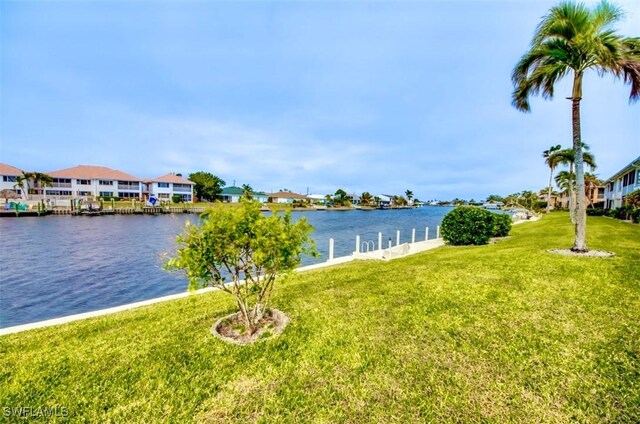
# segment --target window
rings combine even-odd
[[[76,184],[81,185],[90,185],[90,180],[86,179],[76,179]]]
[[[113,192],[104,191],[100,191],[99,194],[100,197],[113,197]]]
[[[79,195],[82,196],[89,196],[93,195],[93,192],[89,191],[79,191]]]
[[[99,180],[99,185],[107,186],[111,186],[113,185],[113,181],[109,180]]]
[[[159,188],[169,188],[169,183],[161,182],[159,182],[158,185]]]
[[[169,199],[170,197],[169,193],[160,193],[159,195],[158,193],[158,198],[163,199]]]
[[[119,189],[128,190],[137,190],[141,187],[140,186],[139,182],[125,181],[118,181],[118,187]]]
[[[126,192],[119,192],[118,195],[119,198],[139,198],[138,193]]]
[[[6,182],[16,182],[16,176],[3,176],[3,181]]]
[[[71,196],[71,191],[65,190],[48,190],[47,193],[48,195],[57,196]]]

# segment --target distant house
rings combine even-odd
[[[52,187],[45,187],[47,197],[58,198],[81,198],[89,196],[100,197],[116,197],[122,199],[133,199],[142,200],[144,185],[143,179],[121,171],[101,166],[80,165],[75,167],[55,171],[47,173],[53,178]]]
[[[222,193],[222,201],[229,203],[236,203],[240,201],[244,194],[244,189],[240,187],[234,186],[231,186],[223,188]],[[266,203],[268,200],[268,195],[263,192],[251,192],[251,198],[261,203]]]
[[[605,182],[605,190],[604,197],[606,209],[618,208],[624,205],[626,195],[637,189],[640,189],[640,156],[639,156],[611,177]]]
[[[312,203],[318,205],[325,205],[326,203],[326,195],[318,194],[311,194],[306,196],[310,201]]]
[[[193,191],[195,183],[181,176],[171,173],[156,178],[148,182],[147,181],[148,195],[155,196],[161,200],[171,200],[174,195],[179,195],[182,202],[193,203]]]
[[[504,205],[504,203],[499,201],[495,201],[497,202],[486,202],[482,204],[483,208],[488,209],[492,209],[490,210],[497,209],[501,209]]]
[[[17,177],[22,175],[22,171],[12,166],[6,164],[0,163],[0,190],[6,189],[15,191],[18,195],[22,194],[22,190],[14,188],[17,182]]]
[[[222,201],[228,203],[235,203],[239,202],[243,195],[244,191],[241,187],[232,186],[222,188]]]
[[[307,196],[291,192],[284,191],[280,191],[275,193],[270,193],[268,196],[270,202],[275,203],[288,203],[290,204],[297,200],[297,201],[308,200]]]
[[[373,196],[379,198],[379,206],[385,208],[383,207],[387,207],[391,206],[393,197],[388,195],[380,194],[375,196]]]

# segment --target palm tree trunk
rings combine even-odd
[[[547,205],[546,212],[549,213],[550,211],[550,203],[552,187],[553,168],[549,168],[551,169],[550,175],[548,188]]]
[[[582,76],[582,72],[576,72],[574,76],[572,99],[572,116],[573,146],[575,157],[576,198],[575,234],[574,245],[571,250],[577,252],[587,252],[586,239],[586,218],[585,195],[584,170],[583,156],[581,138],[580,108]]]
[[[571,224],[575,224],[575,213],[574,192],[573,188],[574,184],[573,178],[574,174],[573,163],[570,163],[569,167],[568,184],[568,207],[570,215]]]

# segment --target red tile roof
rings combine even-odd
[[[101,166],[79,165],[79,166],[51,172],[47,173],[52,177],[57,178],[69,178],[92,179],[112,180],[133,181],[144,181],[141,178],[125,173],[121,171]]]
[[[186,184],[190,184],[195,185],[195,183],[183,177],[170,173],[163,176],[158,177],[153,179],[152,182],[162,182],[171,183]]]
[[[0,163],[0,175],[15,176],[17,176],[22,175],[22,171],[12,166],[6,164]]]

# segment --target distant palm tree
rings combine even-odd
[[[583,4],[564,1],[551,9],[538,26],[534,35],[530,49],[520,60],[513,70],[512,79],[514,84],[513,105],[518,109],[525,112],[530,112],[529,96],[541,94],[543,98],[550,99],[554,96],[554,84],[568,74],[573,74],[572,105],[572,128],[578,198],[573,251],[582,252],[588,251],[586,244],[586,208],[584,200],[584,174],[580,114],[580,102],[582,98],[582,83],[585,72],[591,68],[601,75],[609,73],[631,85],[630,101],[640,100],[640,38],[622,37],[610,27],[623,17],[623,11],[604,0],[591,9]]]
[[[405,191],[406,199],[407,199],[410,204],[413,197],[413,192],[411,190],[407,190]]]
[[[550,211],[550,203],[551,198],[552,184],[553,172],[558,163],[555,159],[554,161],[555,155],[554,157],[553,153],[562,149],[561,145],[557,145],[553,146],[543,152],[543,158],[545,158],[545,162],[550,168],[550,175],[548,188],[547,199],[547,203],[546,212],[549,213]]]
[[[45,173],[33,172],[32,175],[33,183],[34,187],[42,188],[43,197],[46,197],[46,187],[53,187],[53,178],[49,175]]]
[[[568,165],[569,171],[567,175],[568,181],[568,192],[570,216],[572,222],[575,222],[577,206],[574,197],[574,190],[575,186],[574,181],[575,176],[574,172],[575,160],[575,151],[572,149],[562,149],[552,154],[549,159],[551,163]],[[583,154],[583,163],[587,164],[592,170],[597,167],[594,156],[588,151],[589,147],[586,143],[581,143],[582,148],[584,149]],[[584,197],[582,201],[584,202]]]
[[[604,184],[602,180],[601,180],[595,175],[591,173],[585,172],[585,195],[589,203],[589,206],[593,207],[593,199],[595,190],[596,190]]]
[[[49,175],[44,173],[36,172],[28,172],[22,171],[22,175],[16,177],[16,183],[14,186],[15,189],[20,189],[23,193],[24,199],[25,201],[29,200],[29,194],[32,194],[32,192],[35,187],[42,188],[43,196],[46,192],[44,187],[52,187],[53,183],[53,178]]]
[[[371,204],[373,200],[373,196],[368,192],[363,192],[360,198],[360,200],[361,204],[367,206]]]
[[[242,196],[247,199],[251,200],[253,197],[253,188],[248,184],[243,184],[242,187]]]

